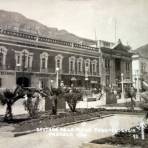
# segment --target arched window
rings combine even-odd
[[[4,54],[0,53],[0,67],[3,66],[3,55]]]
[[[75,72],[75,57],[70,57],[69,60],[69,73],[74,74]]]
[[[61,63],[61,60],[59,59],[57,59],[57,66],[56,67],[61,69],[61,65],[60,67]]]
[[[92,75],[96,75],[97,73],[97,60],[94,60],[91,62],[92,66]]]
[[[44,58],[42,58],[42,67],[40,68],[45,69],[46,67],[46,59]]]
[[[0,67],[2,67],[6,65],[6,58],[7,50],[4,46],[0,46]]]
[[[47,72],[48,70],[47,71],[48,67],[48,56],[49,56],[47,52],[42,52],[44,53],[40,54],[40,71],[43,72]]]
[[[85,73],[89,73],[90,71],[90,59],[86,59],[85,62]]]
[[[15,51],[15,57],[17,70],[19,68],[20,69],[21,68],[23,70],[29,70],[30,69],[31,71],[32,67],[33,55],[33,53],[28,51],[28,50],[25,49],[21,51]]]
[[[83,58],[78,58],[77,61],[77,72],[78,74],[82,74],[83,70]]]
[[[56,66],[55,64],[55,69],[58,68],[59,68],[61,72],[62,69],[62,65],[63,57],[62,55],[57,55],[55,58]]]

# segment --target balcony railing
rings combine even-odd
[[[110,69],[108,68],[106,68],[106,74],[110,74]]]
[[[10,65],[1,65],[0,68],[0,70],[16,70],[14,68],[9,66]]]
[[[92,76],[95,76],[99,74],[96,72],[92,72]]]
[[[70,47],[74,48],[72,47],[79,48],[89,50],[98,51],[98,49],[94,47],[84,45],[76,43],[65,41],[54,39],[40,36],[33,34],[31,34],[23,32],[19,32],[11,30],[5,29],[0,28],[0,34],[4,34],[5,35],[17,37],[26,39],[36,41],[45,42],[55,44],[66,46]]]
[[[78,72],[75,74],[80,75],[84,76],[86,74],[82,71],[77,71]]]
[[[32,67],[25,68],[18,66],[16,66],[15,70],[17,71],[24,72],[22,71],[27,72],[32,72]]]
[[[48,73],[49,72],[48,68],[44,69],[43,68],[39,70],[41,71],[39,72],[44,73]]]
[[[74,71],[69,71],[69,74],[74,75],[77,73],[73,70]]]

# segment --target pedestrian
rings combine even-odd
[[[131,110],[133,111],[134,110],[135,102],[133,99],[134,97],[136,100],[136,91],[134,87],[132,86],[131,85],[129,93],[131,100]]]

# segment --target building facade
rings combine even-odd
[[[69,86],[74,85],[78,87],[89,87],[91,88],[100,86],[101,69],[100,64],[101,59],[100,58],[100,53],[98,48],[93,47],[81,44],[64,41],[38,36],[31,34],[9,30],[0,29],[0,87],[13,88],[17,85],[23,85],[26,87],[31,87],[44,88],[51,85],[56,86],[62,84]]]
[[[121,75],[123,76],[124,82],[125,85],[129,83],[132,83],[132,54],[130,51],[130,47],[128,46],[123,45],[121,41],[120,42],[120,38],[116,44],[109,42],[103,41],[99,41],[98,45],[101,52],[102,67],[101,70],[101,81],[102,85],[109,86],[116,86],[120,84],[121,84]]]
[[[136,53],[131,57],[133,58],[132,63],[133,70],[132,71],[133,76],[133,80],[135,88],[137,88],[138,91],[142,90],[142,81],[148,82],[148,57],[145,57],[139,54],[140,53]]]
[[[56,87],[60,85],[72,86],[90,88],[97,88],[101,85],[105,86],[116,85],[121,82],[121,72],[124,76],[125,83],[132,80],[132,55],[129,47],[122,44],[120,40],[115,44],[110,42],[102,41],[94,41],[92,45],[87,45],[70,42],[59,40],[49,38],[27,33],[7,30],[0,28],[0,87],[13,88],[17,85],[23,85],[26,87],[31,87],[44,88],[52,85]]]

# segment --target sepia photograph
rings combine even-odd
[[[148,0],[0,0],[0,148],[99,148],[148,148]]]

